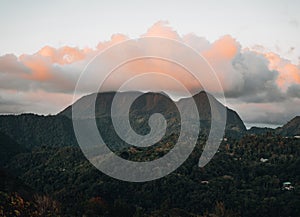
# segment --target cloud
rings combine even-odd
[[[28,113],[51,114],[59,112],[64,107],[71,104],[73,97],[71,94],[59,93],[55,93],[47,92],[42,90],[32,91],[21,91],[1,90],[0,95],[0,109],[2,114]]]
[[[170,27],[168,21],[158,21],[152,26],[148,29],[146,33],[141,36],[156,37],[161,37],[173,39],[177,40],[181,40],[181,38],[177,32]]]
[[[244,51],[243,53],[235,57],[232,61],[233,70],[235,75],[236,75],[236,79],[232,78],[237,82],[236,88],[232,87],[229,91],[225,92],[227,97],[236,97],[241,98],[242,101],[247,102],[269,102],[280,101],[284,100],[283,94],[279,87],[276,84],[276,80],[279,74],[276,70],[270,70],[268,67],[268,61],[263,55],[248,51]],[[237,80],[238,77],[241,80]]]
[[[287,91],[288,96],[295,98],[299,98],[300,100],[300,85],[296,85],[294,84],[290,86],[289,87]]]
[[[295,116],[299,115],[299,110],[300,100],[298,97],[293,99],[289,99],[286,101],[281,102],[259,103],[247,103],[234,99],[230,99],[226,101],[229,103],[230,107],[237,111],[243,120],[245,122],[251,124],[249,125],[254,125],[259,123],[275,125],[280,125],[284,124]]]
[[[210,47],[211,44],[210,43],[206,38],[202,37],[200,37],[192,33],[191,33],[184,35],[182,38],[183,42],[191,47],[200,53],[206,50]]]
[[[222,36],[218,40],[211,42],[204,38],[191,33],[181,36],[165,21],[159,21],[149,28],[143,36],[155,36],[173,39],[185,43],[206,58],[216,72],[228,100],[237,111],[247,111],[248,113],[241,112],[243,118],[249,121],[255,121],[254,115],[264,120],[276,113],[286,111],[288,117],[296,112],[289,107],[299,107],[300,93],[300,70],[299,65],[292,64],[291,61],[281,58],[278,54],[270,52],[261,45],[256,45],[254,50],[244,48],[236,39],[229,35]],[[81,48],[65,46],[58,48],[47,46],[42,48],[33,55],[25,54],[18,57],[12,54],[0,55],[0,112],[8,112],[17,113],[28,111],[43,113],[56,112],[68,105],[80,74],[88,62],[98,53],[115,44],[128,40],[128,36],[119,33],[113,35],[109,41],[99,42],[95,48]],[[114,90],[125,80],[139,73],[152,71],[164,73],[173,77],[180,81],[193,92],[198,92],[201,86],[187,71],[175,64],[164,60],[147,59],[149,60],[139,60],[128,63],[116,70],[113,76],[107,79],[106,90]],[[168,85],[167,81],[159,80],[138,84],[138,86],[157,85],[157,87]],[[182,53],[178,54],[169,49],[170,55],[182,55],[179,57],[189,62],[189,57]],[[87,84],[83,93],[88,93],[88,87],[94,83],[92,78]],[[274,122],[282,122],[281,118],[274,116]],[[162,49],[160,45],[150,49]],[[176,91],[176,87],[170,85],[170,89]],[[278,106],[281,111],[275,110],[273,106]],[[251,109],[246,109],[247,105],[251,106]],[[208,91],[215,91],[213,87]],[[51,101],[52,106],[46,101]],[[115,57],[111,57],[112,62]]]
[[[122,34],[118,33],[120,34],[115,34],[111,36],[111,40],[109,41],[102,42],[98,43],[97,48],[98,51],[100,51],[112,46],[113,45],[114,45],[121,42],[125,41],[129,39],[126,35]]]
[[[8,57],[7,55],[0,57],[0,89],[7,90],[29,91],[38,90],[44,90],[50,92],[72,92],[74,88],[75,83],[80,71],[78,72],[73,65],[80,65],[77,63],[71,64],[64,66],[53,63],[47,59],[42,58],[44,57],[33,55],[23,55],[18,58],[14,56]]]
[[[279,75],[277,79],[277,85],[284,91],[288,89],[288,87],[295,84],[300,85],[300,69],[298,65],[293,64],[289,61],[282,58],[278,55],[274,53],[270,52],[264,54],[265,56],[269,61],[269,68],[275,70],[279,71]]]
[[[0,70],[1,74],[11,73],[15,74],[19,74],[28,73],[31,71],[20,61],[18,59],[15,55],[11,54],[7,54],[3,56],[0,56]]]

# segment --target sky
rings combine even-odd
[[[0,0],[0,24],[1,28],[0,53],[0,114],[30,112],[42,114],[55,114],[71,103],[75,84],[81,71],[90,59],[98,52],[118,42],[142,36],[160,36],[178,40],[194,48],[209,61],[216,71],[224,88],[227,104],[231,108],[237,111],[245,122],[250,126],[256,124],[271,126],[280,125],[299,114],[300,98],[300,22],[300,1],[225,1],[159,1],[155,0],[149,1],[36,1],[30,0],[26,1]],[[179,76],[174,68],[172,75]],[[139,64],[133,65],[129,69],[136,68]],[[163,63],[156,63],[157,67]],[[181,80],[188,80],[184,76]]]

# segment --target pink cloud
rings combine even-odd
[[[288,87],[292,85],[293,84],[300,84],[300,70],[299,66],[292,64],[290,61],[283,59],[277,54],[270,52],[264,54],[265,56],[269,61],[269,68],[273,70],[277,70],[279,73],[279,75],[277,80],[277,84],[282,90],[286,91]]]
[[[44,47],[36,53],[36,56],[41,56],[45,58],[50,60],[52,63],[56,63],[61,65],[68,64],[85,59],[87,54],[91,52],[91,50],[89,49],[85,49],[81,50],[77,48],[66,46],[56,49],[52,47],[48,46],[46,46]]]
[[[111,40],[109,41],[102,42],[98,43],[97,48],[100,52],[101,51],[109,47],[121,42],[125,41],[129,39],[126,35],[122,34],[115,34],[111,36]]]
[[[146,33],[141,36],[154,37],[161,37],[168,38],[172,39],[181,40],[181,38],[176,31],[172,29],[167,21],[158,21],[152,26],[148,29]]]

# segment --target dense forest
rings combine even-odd
[[[197,164],[205,138],[199,138],[197,146],[187,161],[179,168],[169,175],[161,179],[144,183],[129,183],[113,179],[103,174],[93,167],[85,158],[78,147],[74,146],[55,147],[45,146],[36,147],[31,150],[15,154],[10,160],[2,163],[3,167],[1,189],[1,212],[9,216],[167,216],[299,216],[300,212],[300,160],[299,156],[300,152],[299,140],[294,138],[286,138],[271,134],[264,135],[248,135],[238,140],[228,138],[223,142],[219,151],[208,165],[200,169]],[[125,151],[130,158],[138,160],[148,156],[154,158],[160,154],[157,149],[146,153],[130,148],[118,152],[121,156]],[[294,189],[288,190],[283,188],[283,182],[292,182]],[[169,147],[161,146],[160,152],[167,152]]]

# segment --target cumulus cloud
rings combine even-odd
[[[170,27],[168,21],[158,21],[152,26],[148,29],[146,33],[141,36],[156,37],[163,37],[177,40],[181,40],[181,38],[177,32]]]
[[[242,114],[243,119],[250,122],[256,120],[255,115],[260,120],[269,118],[269,122],[283,122],[273,114],[280,112],[286,114],[283,119],[289,118],[297,112],[289,107],[299,107],[300,94],[300,67],[274,53],[269,52],[260,45],[256,45],[257,49],[253,50],[245,48],[235,39],[229,35],[222,36],[218,40],[211,42],[204,38],[191,33],[181,36],[165,21],[158,21],[141,36],[157,36],[177,40],[186,44],[207,59],[216,72],[221,83],[228,101],[232,107]],[[25,54],[18,57],[12,54],[0,55],[0,113],[17,113],[28,111],[43,113],[55,113],[70,103],[76,82],[87,63],[99,52],[111,46],[129,39],[125,34],[114,34],[109,41],[100,42],[95,48],[81,48],[65,46],[60,48],[55,48],[48,46],[42,48],[33,55]],[[194,92],[201,89],[201,85],[182,68],[175,64],[160,60],[149,59],[133,61],[121,67],[115,71],[115,76],[107,80],[106,89],[111,90],[118,87],[122,80],[142,72],[154,71],[167,74],[182,82],[185,86]],[[164,81],[153,81],[154,84],[167,85]],[[189,57],[183,53],[178,55],[187,61]],[[160,46],[150,49],[161,49]],[[177,87],[170,86],[170,90]],[[51,105],[47,104],[48,99]]]
[[[25,74],[30,72],[30,70],[20,61],[18,59],[15,55],[11,54],[7,54],[3,56],[0,56],[0,70],[1,74]]]
[[[97,51],[98,50],[100,51],[105,49],[118,43],[125,41],[129,39],[126,35],[122,34],[114,34],[113,36],[112,34],[110,41],[106,41],[98,43],[97,47]]]

